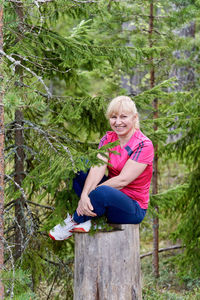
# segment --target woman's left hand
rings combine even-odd
[[[97,216],[93,211],[93,207],[90,201],[90,197],[89,199],[88,195],[81,195],[81,197],[79,201],[78,206],[76,211],[77,211],[78,216],[86,215],[87,216],[95,217]]]

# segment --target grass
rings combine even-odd
[[[194,278],[193,275],[188,272],[187,275],[182,275],[179,271],[177,262],[180,258],[179,254],[180,254],[182,250],[174,250],[163,252],[159,254],[159,271],[160,275],[158,279],[155,279],[152,270],[152,257],[150,256],[145,257],[141,260],[142,276],[143,296],[143,300],[200,300],[200,278]],[[170,234],[175,228],[175,222],[168,217],[164,217],[160,219],[160,225],[159,232],[160,240],[159,244],[160,248],[165,247],[172,246],[172,241],[168,239]],[[142,225],[140,229],[140,233],[141,253],[144,253],[152,251],[152,223],[149,216],[147,216],[146,221]]]
[[[183,278],[179,277],[179,273],[175,264],[175,254],[171,255],[167,254],[161,254],[160,257],[160,277],[156,280],[152,274],[151,257],[143,258],[141,263],[142,267],[142,272],[143,294],[143,300],[158,300],[156,299],[163,300],[200,300],[200,279],[195,279],[188,274],[187,278]]]

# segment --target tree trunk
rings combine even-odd
[[[16,110],[15,115],[15,145],[17,149],[16,148],[15,163],[15,182],[20,186],[21,186],[24,178],[24,158],[25,158],[23,146],[24,146],[24,142],[23,129],[19,129],[24,126],[23,125],[23,115],[21,111],[22,110]],[[21,255],[23,251],[24,238],[25,234],[24,217],[24,201],[23,196],[22,196],[17,199],[16,198],[15,209],[15,259],[18,259]]]
[[[99,232],[94,235],[84,234],[75,234],[75,270],[74,293],[74,300],[142,300],[141,287],[140,260],[139,229],[139,225],[121,225],[123,230],[107,232]]]
[[[2,86],[1,84],[0,97],[0,272],[2,271],[4,262],[4,240],[3,242],[4,234],[4,230],[3,215],[4,209],[3,211],[4,203],[4,114],[3,97],[3,93]],[[3,7],[1,4],[0,11],[0,49],[3,50]],[[0,275],[0,299],[4,300],[4,288],[3,283]],[[3,78],[3,74],[0,74],[0,80],[4,79]],[[2,65],[2,60],[1,58],[0,65]],[[2,72],[2,68],[1,66],[1,70]]]
[[[23,113],[21,109],[17,109],[15,113],[15,144],[16,148],[15,163],[15,182],[21,187],[24,177],[25,179],[24,166],[25,155],[24,150],[24,142],[23,119]],[[25,235],[24,212],[24,201],[23,196],[16,199],[15,208],[15,254],[14,256],[17,260],[22,254]],[[19,42],[22,37],[20,34],[23,29],[23,22],[24,18],[23,7],[23,3],[19,1],[20,2],[14,3],[15,9],[19,19],[18,31],[18,35],[16,41]],[[20,81],[23,82],[23,73],[21,68],[16,68],[16,72],[20,75]]]
[[[153,220],[153,254],[152,258],[153,272],[155,277],[159,277],[159,224],[159,220],[158,216],[154,217]],[[158,149],[158,145],[156,144],[154,148],[155,149],[154,164],[153,168],[152,189],[152,194],[157,194],[158,190],[158,157],[157,153]],[[153,1],[151,1],[150,6],[149,30],[149,43],[151,48],[153,45],[152,39],[152,35],[154,27],[154,8]],[[150,61],[151,65],[150,78],[150,87],[153,88],[155,84],[155,73],[153,57],[151,57]],[[158,100],[154,98],[153,105],[153,110],[154,108],[153,117],[155,119],[159,118],[158,117]],[[155,210],[156,214],[158,215],[159,209],[156,205]],[[154,122],[154,131],[157,131],[157,126]]]

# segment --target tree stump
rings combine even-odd
[[[141,287],[140,258],[139,239],[139,225],[121,225],[121,230],[106,232],[99,232],[94,235],[75,233],[75,267],[74,296],[74,300],[142,300]]]

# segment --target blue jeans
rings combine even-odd
[[[146,213],[146,209],[142,209],[136,201],[132,199],[122,192],[114,188],[104,185],[98,187],[94,190],[90,192],[89,197],[92,205],[94,209],[93,212],[97,213],[97,217],[104,215],[106,216],[109,223],[118,224],[139,224],[144,218]],[[73,181],[73,187],[78,196],[80,197],[87,175],[88,174],[81,171]],[[77,212],[75,212],[73,218],[75,222],[80,223],[85,222],[93,217],[82,215],[84,216],[78,216]],[[105,175],[101,183],[107,179]]]

